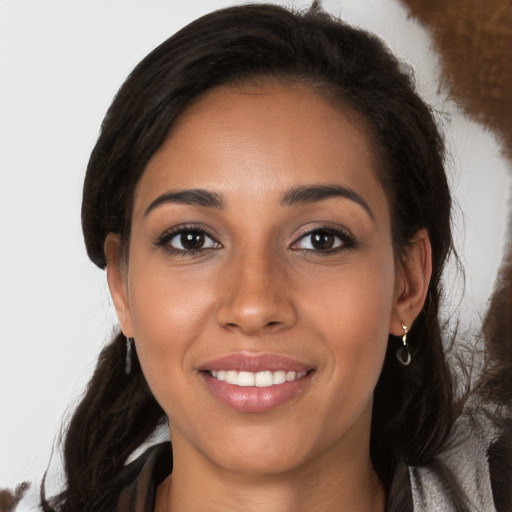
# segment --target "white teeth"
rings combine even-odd
[[[242,387],[256,386],[257,387],[268,387],[285,383],[300,379],[306,375],[307,371],[298,372],[290,371],[286,372],[282,370],[271,372],[273,371],[264,371],[256,373],[251,372],[230,370],[227,371],[221,370],[210,372],[211,376],[218,380],[227,382],[229,384],[236,385]]]
[[[238,383],[238,372],[233,370],[229,370],[231,371],[227,371],[225,377],[225,381],[230,384],[237,385]]]
[[[267,387],[272,386],[273,382],[273,377],[272,372],[268,371],[264,371],[256,374],[255,383],[256,387]]]
[[[284,371],[277,371],[273,373],[273,384],[281,384],[285,382],[286,382],[286,372]]]
[[[255,377],[254,373],[242,371],[238,373],[238,375],[237,382],[238,386],[242,386],[245,387],[250,386],[254,386],[255,384]]]

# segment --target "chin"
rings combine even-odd
[[[290,432],[287,428],[260,427],[241,428],[222,439],[218,439],[213,448],[211,444],[205,453],[212,463],[224,470],[241,474],[256,475],[280,474],[295,470],[302,466],[314,455],[315,447],[313,442],[304,438],[303,434]]]
[[[211,461],[216,465],[221,468],[232,473],[251,475],[272,475],[288,473],[301,467],[304,463],[304,459],[296,454],[287,454],[273,447],[262,452],[257,450],[239,451],[236,453],[225,453]]]

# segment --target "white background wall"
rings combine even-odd
[[[99,350],[110,337],[115,321],[103,273],[88,261],[82,241],[79,216],[82,181],[88,157],[96,138],[101,120],[114,94],[130,70],[146,53],[186,23],[208,11],[236,3],[230,0],[74,0],[1,0],[0,5],[0,485],[12,486],[23,480],[38,481],[49,460],[52,445],[60,429],[64,415],[69,412],[91,374]],[[429,50],[429,35],[406,15],[398,0],[325,0],[324,7],[347,20],[380,34],[394,51],[414,67],[421,94],[439,111],[450,148],[449,173],[461,211],[457,214],[456,241],[466,267],[467,281],[462,313],[465,322],[477,323],[485,308],[503,248],[507,198],[510,187],[506,164],[493,137],[463,117],[438,89],[436,59]],[[309,1],[299,0],[294,5],[309,5]],[[450,299],[457,301],[457,292]]]

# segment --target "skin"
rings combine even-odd
[[[398,264],[393,249],[388,201],[377,176],[370,143],[355,115],[335,108],[315,92],[302,86],[265,85],[215,89],[205,94],[183,114],[149,164],[136,189],[128,257],[123,260],[118,236],[110,235],[106,242],[109,284],[124,334],[135,338],[137,353],[149,386],[169,418],[175,463],[172,477],[159,486],[156,511],[321,511],[384,510],[384,492],[372,468],[369,453],[372,395],[381,370],[389,334],[402,335],[402,322],[410,326],[423,305],[430,275],[430,247],[427,234],[421,230],[411,244],[402,263]],[[291,357],[315,369],[305,388],[291,400],[271,410],[256,413],[238,412],[221,403],[208,389],[199,370],[204,363],[227,354],[275,354]],[[283,206],[283,197],[292,187],[332,184],[350,189],[365,202],[338,196]],[[223,208],[165,202],[147,208],[166,192],[201,188],[222,196]],[[171,229],[181,225],[205,228],[211,235],[201,252],[180,252],[180,235],[165,238],[166,246],[157,243]],[[311,232],[325,232],[326,227],[343,231],[329,239],[336,250],[326,251],[312,245]]]

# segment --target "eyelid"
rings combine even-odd
[[[348,229],[343,226],[326,223],[313,225],[309,224],[301,228],[289,247],[290,250],[322,254],[328,254],[340,251],[354,248],[358,244],[356,238]],[[154,240],[154,245],[158,247],[164,247],[170,252],[175,254],[188,255],[200,252],[206,252],[219,249],[223,247],[220,235],[215,232],[208,227],[201,224],[192,224],[188,223],[174,226],[168,229]],[[181,249],[172,247],[169,243],[174,237],[187,232],[199,232],[203,234],[215,243],[217,247],[208,247],[192,250]],[[325,232],[338,238],[342,243],[330,249],[325,250],[293,247],[300,241],[316,232]]]
[[[172,227],[166,230],[154,240],[153,244],[158,247],[166,247],[169,252],[186,255],[187,254],[191,254],[203,251],[203,252],[217,249],[223,246],[220,241],[220,236],[212,230],[205,226],[200,224],[192,224],[189,223],[185,224],[180,224]],[[183,250],[170,246],[169,243],[174,237],[187,232],[199,232],[213,241],[219,247],[210,247],[194,250]]]
[[[348,229],[342,226],[325,223],[318,225],[312,226],[309,224],[301,229],[300,231],[295,237],[290,247],[291,250],[309,252],[315,252],[319,254],[327,254],[336,252],[341,250],[354,248],[357,244],[356,237]],[[295,248],[294,247],[299,241],[315,233],[316,232],[326,232],[335,236],[341,240],[341,244],[331,249],[325,251],[315,249]]]

